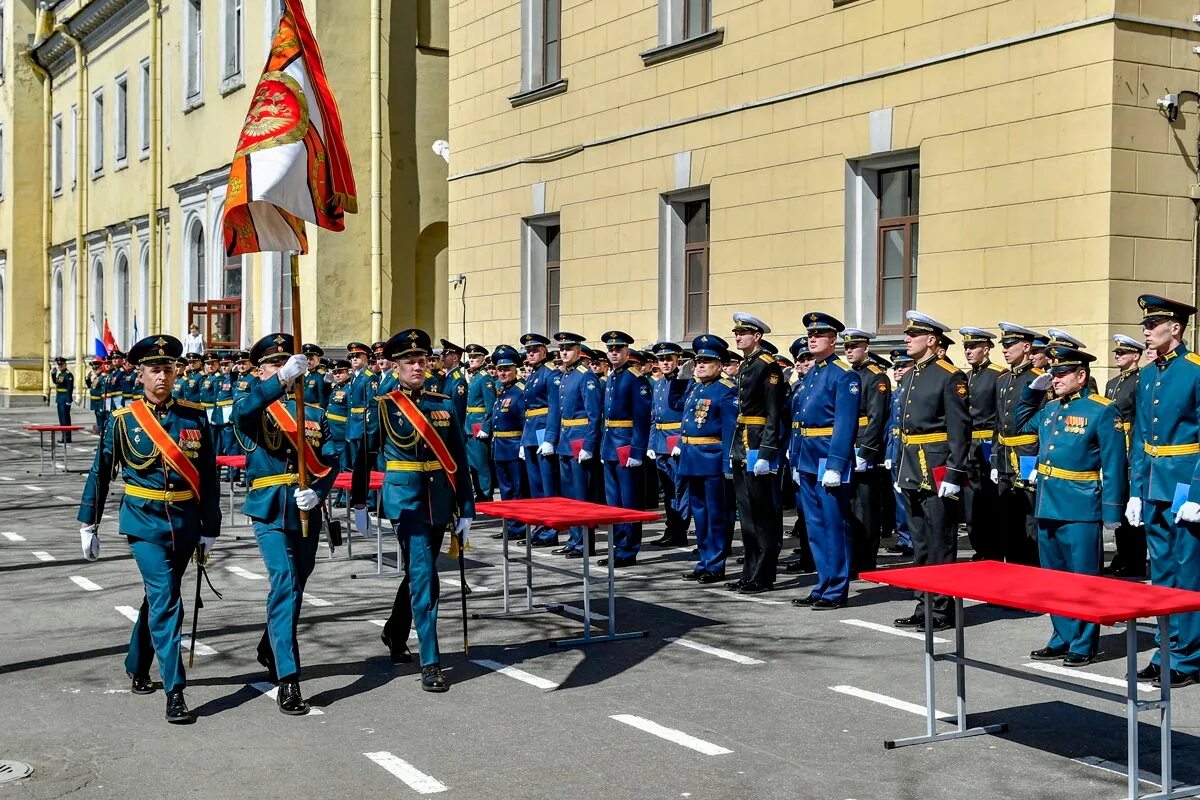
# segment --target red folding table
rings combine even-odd
[[[1172,702],[1169,681],[1163,681],[1157,700],[1139,701],[1137,671],[1137,619],[1158,617],[1160,665],[1164,676],[1170,670],[1169,621],[1172,614],[1200,611],[1200,593],[1126,581],[992,561],[960,563],[873,571],[860,574],[863,580],[910,589],[924,594],[925,644],[926,735],[884,742],[887,749],[1004,731],[1008,727],[1003,724],[966,728],[965,667],[972,667],[1127,705],[1128,798],[1139,798],[1138,713],[1156,710],[1160,711],[1161,792],[1140,796],[1142,800],[1190,797],[1200,794],[1200,785],[1172,788]],[[1060,615],[1102,625],[1125,624],[1127,687],[1124,693],[1103,690],[967,657],[964,646],[963,598],[1034,612]],[[934,665],[942,660],[956,665],[957,730],[937,733],[934,697]],[[955,642],[953,652],[935,653],[930,595],[945,595],[955,599]]]
[[[657,513],[621,508],[560,497],[542,498],[476,503],[477,512],[500,518],[524,523],[528,526],[538,525],[562,531],[577,527],[584,529],[582,566],[583,576],[583,633],[581,637],[568,640],[550,640],[553,647],[646,637],[647,631],[617,633],[615,602],[615,569],[612,544],[614,524],[655,522],[662,517]],[[503,611],[495,614],[478,614],[477,617],[501,618],[557,610],[563,606],[533,605],[533,566],[560,574],[577,577],[574,571],[533,561],[530,535],[525,537],[525,557],[509,557],[507,531],[501,538],[503,545]],[[591,632],[590,589],[591,583],[589,554],[596,527],[605,527],[610,545],[607,575],[608,605],[608,633],[594,637]],[[524,564],[526,568],[526,608],[515,610],[510,609],[509,562]]]
[[[58,470],[55,454],[58,441],[55,434],[80,431],[84,430],[84,426],[48,424],[44,425],[38,424],[24,426],[24,430],[39,433],[39,476],[45,475],[44,469],[46,453],[45,446],[45,434],[50,432],[50,449],[49,453],[51,470],[51,474],[57,474]],[[69,472],[67,443],[63,443],[63,473]]]
[[[382,505],[382,488],[384,480],[384,472],[372,471],[369,474],[367,489],[377,493],[375,532],[377,544],[377,567],[375,573],[354,573],[349,577],[356,579],[398,577],[403,574],[400,568],[401,560],[401,550],[397,539],[396,569],[384,571],[383,567],[382,528],[383,524]],[[353,473],[349,471],[343,471],[335,478],[332,490],[345,490],[348,494],[351,490]],[[348,527],[344,540],[347,548],[346,560],[352,559],[352,534]],[[352,527],[353,521],[349,501],[347,504],[347,518]],[[330,546],[330,560],[334,560]]]
[[[234,514],[234,471],[245,468],[247,459],[245,455],[218,455],[215,459],[218,468],[226,468],[228,472],[227,486],[228,490],[229,512],[231,519]]]

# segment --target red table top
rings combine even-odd
[[[46,425],[29,425],[23,426],[25,430],[36,432],[56,432],[79,431],[84,430],[84,426],[48,424]]]
[[[334,479],[333,488],[347,490],[351,489],[352,472],[343,471]],[[372,471],[369,478],[368,485],[368,490],[372,491],[376,491],[382,488],[384,479],[384,472]]]
[[[1200,610],[1200,593],[1115,579],[993,561],[980,561],[864,572],[859,576],[864,580],[925,592],[981,601],[1028,611],[1055,614],[1094,623],[1109,625],[1117,622]]]
[[[592,527],[618,523],[651,522],[659,520],[662,516],[656,512],[634,510],[581,501],[562,497],[480,502],[475,507],[478,512],[501,518],[563,530],[578,526]]]
[[[220,467],[245,468],[246,464],[246,456],[242,455],[220,455],[216,457],[216,465]]]

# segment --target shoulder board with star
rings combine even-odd
[[[848,371],[852,369],[849,363],[840,358],[836,358],[830,363],[840,368],[844,371]]]
[[[176,399],[175,402],[179,406],[196,410],[203,410],[203,406],[192,401],[181,399]]]
[[[726,377],[719,378],[719,383],[729,388],[734,388],[735,386],[734,382],[730,380]]]
[[[949,362],[943,359],[937,359],[935,363],[944,370],[952,374],[959,371],[958,368]]]
[[[774,358],[771,354],[763,352],[759,354],[758,358],[763,361],[767,363],[776,363]]]
[[[1107,406],[1112,404],[1113,400],[1096,393],[1089,394],[1087,398],[1103,406]]]
[[[1005,373],[1009,371],[1006,367],[1000,365],[995,363],[989,363],[987,369],[999,373]]]
[[[1185,356],[1185,360],[1190,362],[1196,365],[1200,365],[1200,354],[1190,352]]]

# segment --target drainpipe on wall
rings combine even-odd
[[[76,376],[83,376],[88,329],[86,315],[86,306],[88,278],[88,264],[85,251],[85,217],[87,184],[89,177],[87,170],[87,145],[89,137],[88,124],[89,114],[87,104],[85,52],[82,43],[69,32],[62,23],[54,27],[74,48],[76,69],[78,114],[75,134],[76,156],[76,229],[74,238],[76,259]],[[103,321],[97,321],[97,325],[101,325]]]
[[[383,295],[382,190],[381,159],[382,143],[381,58],[382,0],[371,0],[370,39],[371,183],[371,328],[373,341],[383,340]]]
[[[161,0],[149,0],[151,49],[149,59],[151,87],[150,92],[150,128],[149,132],[150,156],[150,206],[147,226],[148,244],[148,271],[149,275],[148,302],[149,306],[146,333],[159,333],[162,328],[162,297],[158,211],[160,203],[162,125],[160,96],[161,90],[161,26],[160,22]]]
[[[42,83],[43,123],[44,127],[43,156],[43,176],[44,194],[42,212],[41,246],[43,278],[43,330],[42,391],[50,403],[50,360],[57,355],[51,353],[51,262],[50,253],[52,230],[53,179],[52,174],[52,133],[53,119],[52,96],[52,77],[37,61],[31,49],[22,51],[23,57]]]

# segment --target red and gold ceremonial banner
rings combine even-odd
[[[354,180],[337,105],[330,88],[316,41],[299,0],[284,0],[285,8],[263,73],[254,93],[231,166],[222,226],[227,256],[266,251],[308,252],[304,221],[329,230],[344,231],[344,213],[358,213]]]

